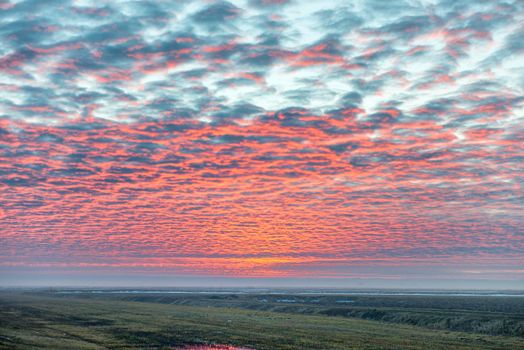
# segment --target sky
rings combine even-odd
[[[221,285],[431,288],[524,288],[524,15],[524,1],[430,0],[305,1],[291,0],[197,1],[1,0],[0,15],[0,285]]]

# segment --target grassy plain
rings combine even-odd
[[[412,296],[399,298],[385,297],[267,295],[237,295],[233,294],[201,295],[192,294],[168,295],[85,293],[74,294],[5,292],[0,293],[0,349],[166,349],[185,344],[217,343],[247,346],[258,350],[299,349],[524,349],[524,337],[519,336],[524,318],[521,307],[524,303],[520,298],[494,299],[485,301],[470,299],[463,301],[444,297],[440,300],[429,297],[418,299]],[[486,327],[465,332],[451,331],[449,325],[461,317],[466,325],[475,323],[466,320],[483,320],[488,323],[508,325],[508,330]],[[384,315],[390,315],[391,319],[384,319]],[[441,324],[446,317],[450,320]],[[407,320],[412,314],[412,321]]]

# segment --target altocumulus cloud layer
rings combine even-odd
[[[483,266],[486,270],[464,269],[462,273],[522,276],[524,248],[524,24],[524,1],[304,1],[268,0],[230,1],[9,1],[0,1],[0,264],[6,267],[96,267],[161,269],[172,273],[206,275],[352,277],[357,266]]]

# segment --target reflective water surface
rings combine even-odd
[[[172,349],[175,350],[254,350],[254,349],[242,347],[233,346],[229,345],[186,345],[188,346],[176,347]]]

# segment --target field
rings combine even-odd
[[[524,298],[483,296],[465,297],[435,296],[301,295],[289,293],[274,294],[238,293],[199,294],[190,292],[181,294],[121,293],[61,293],[54,291],[2,291],[0,295],[0,349],[167,349],[188,344],[227,344],[250,347],[258,350],[295,349],[524,349]]]

